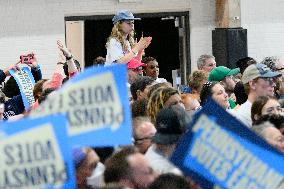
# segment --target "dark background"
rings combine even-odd
[[[141,37],[142,32],[145,37],[149,36],[153,37],[152,42],[149,47],[145,50],[146,56],[151,56],[157,59],[160,67],[160,73],[159,77],[165,78],[170,82],[172,82],[172,75],[171,70],[180,68],[179,57],[179,42],[178,29],[174,23],[174,19],[170,19],[162,20],[161,17],[153,17],[149,18],[143,18],[139,21],[135,21],[135,32],[138,39]],[[99,56],[106,57],[106,50],[105,46],[107,39],[109,36],[113,25],[111,19],[104,19],[102,20],[85,20],[85,60],[86,66],[91,66],[95,58]]]

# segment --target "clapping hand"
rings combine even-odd
[[[152,38],[153,37],[143,37],[141,38],[140,38],[139,42],[135,44],[135,46],[139,52],[144,50],[145,49],[150,45]]]

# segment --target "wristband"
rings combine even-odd
[[[66,60],[69,60],[73,58],[72,54],[70,57],[66,57]]]

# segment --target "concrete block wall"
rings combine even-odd
[[[201,54],[208,54],[212,55],[212,31],[215,27],[215,0],[191,0],[190,3],[191,8],[190,15],[190,39],[191,61],[191,70],[193,71],[197,69],[197,60]]]
[[[284,40],[284,0],[241,0],[241,26],[248,30],[248,55],[259,61],[263,60],[264,57],[269,56],[279,56],[284,58],[284,46],[283,48]],[[215,27],[215,0],[191,0],[190,3],[191,9],[190,13],[191,15],[190,20],[191,38],[190,36],[191,44],[190,43],[191,50],[191,66],[192,70],[196,69],[196,61],[201,54],[212,54],[212,31]]]
[[[57,62],[58,52],[56,44],[56,40],[64,40],[64,12],[61,11],[62,7],[57,8],[57,6],[52,1],[38,0],[19,0],[21,1],[13,0],[0,1],[0,15],[1,19],[0,36],[0,68],[4,68],[19,61],[19,56],[24,53],[33,52],[37,55],[39,61],[42,65],[44,72],[44,76],[47,77],[51,75]]]
[[[69,16],[107,14],[113,14],[120,9],[128,9],[136,13],[183,11],[190,11],[191,66],[192,70],[196,69],[196,62],[198,57],[202,54],[212,54],[212,31],[215,27],[215,0],[142,0],[135,3],[121,3],[117,0],[60,0],[0,0],[0,15],[1,19],[0,36],[0,68],[4,68],[18,61],[19,55],[31,51],[36,53],[44,71],[44,77],[50,77],[54,69],[54,65],[57,61],[58,57],[58,50],[56,46],[56,40],[65,40],[65,34],[64,17]],[[284,43],[284,12],[282,11],[284,7],[284,1],[280,0],[241,0],[241,13],[242,27],[248,29],[248,51],[249,55],[259,60],[266,56],[277,55],[284,57],[284,50],[282,46]]]
[[[254,58],[260,62],[264,57],[268,56],[272,56],[276,55],[284,58],[284,22],[284,0],[241,0],[241,7],[242,27],[248,29],[248,55]]]
[[[56,44],[56,40],[64,40],[65,38],[64,16],[90,15],[105,14],[113,14],[120,9],[128,9],[135,13],[152,12],[189,11],[189,0],[161,0],[157,1],[149,0],[145,0],[135,3],[121,3],[117,0],[60,0],[4,0],[0,2],[0,16],[1,20],[0,35],[0,68],[2,69],[18,61],[21,54],[31,51],[35,52],[42,66],[44,73],[44,77],[50,77],[53,71],[58,58],[58,50]]]

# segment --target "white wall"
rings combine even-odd
[[[0,35],[0,68],[4,68],[11,64],[16,63],[22,53],[26,53],[32,51],[37,55],[40,62],[43,66],[45,76],[50,75],[53,71],[58,56],[56,44],[57,39],[64,40],[64,13],[60,11],[62,7],[56,7],[55,1],[33,0],[0,0],[0,16],[1,20]]]
[[[200,55],[205,53],[212,54],[212,31],[215,27],[215,0],[143,0],[137,3],[119,3],[118,0],[50,0],[0,0],[0,16],[1,20],[0,35],[0,68],[4,68],[18,60],[20,54],[33,51],[37,54],[40,62],[43,66],[44,76],[49,77],[53,71],[54,65],[57,61],[58,55],[56,44],[56,39],[64,40],[65,36],[64,20],[64,16],[92,15],[101,14],[113,14],[120,9],[128,9],[135,13],[183,11],[190,11],[191,43],[191,58],[192,70],[196,68],[196,60]],[[260,61],[264,56],[276,55],[284,56],[284,49],[281,44],[284,44],[284,0],[241,0],[241,13],[242,27],[248,29],[248,54]]]
[[[191,8],[190,15],[191,13],[190,20],[190,28],[191,32],[190,35],[191,65],[191,70],[193,71],[198,68],[197,67],[197,63],[196,63],[199,56],[203,54],[208,54],[212,55],[212,31],[215,27],[215,0],[191,0],[190,2]]]
[[[37,55],[40,62],[43,66],[44,76],[49,77],[52,73],[58,57],[56,44],[56,40],[65,40],[64,16],[90,15],[103,14],[113,14],[120,9],[128,9],[135,13],[150,12],[189,11],[189,0],[146,0],[136,3],[120,3],[116,0],[48,0],[0,0],[0,16],[1,20],[0,35],[0,68],[4,68],[11,64],[15,63],[19,58],[20,54],[34,51]]]
[[[242,27],[248,29],[248,55],[260,61],[267,56],[271,56],[275,55],[284,57],[284,0],[241,0],[241,7]]]
[[[259,61],[261,61],[264,57],[276,55],[284,58],[284,0],[241,0],[241,23],[242,27],[248,30],[248,55]],[[205,53],[212,54],[212,31],[215,27],[215,0],[190,0],[191,10],[191,18],[190,16],[191,24],[191,60],[192,70],[196,69],[196,63],[197,59],[200,55]]]

